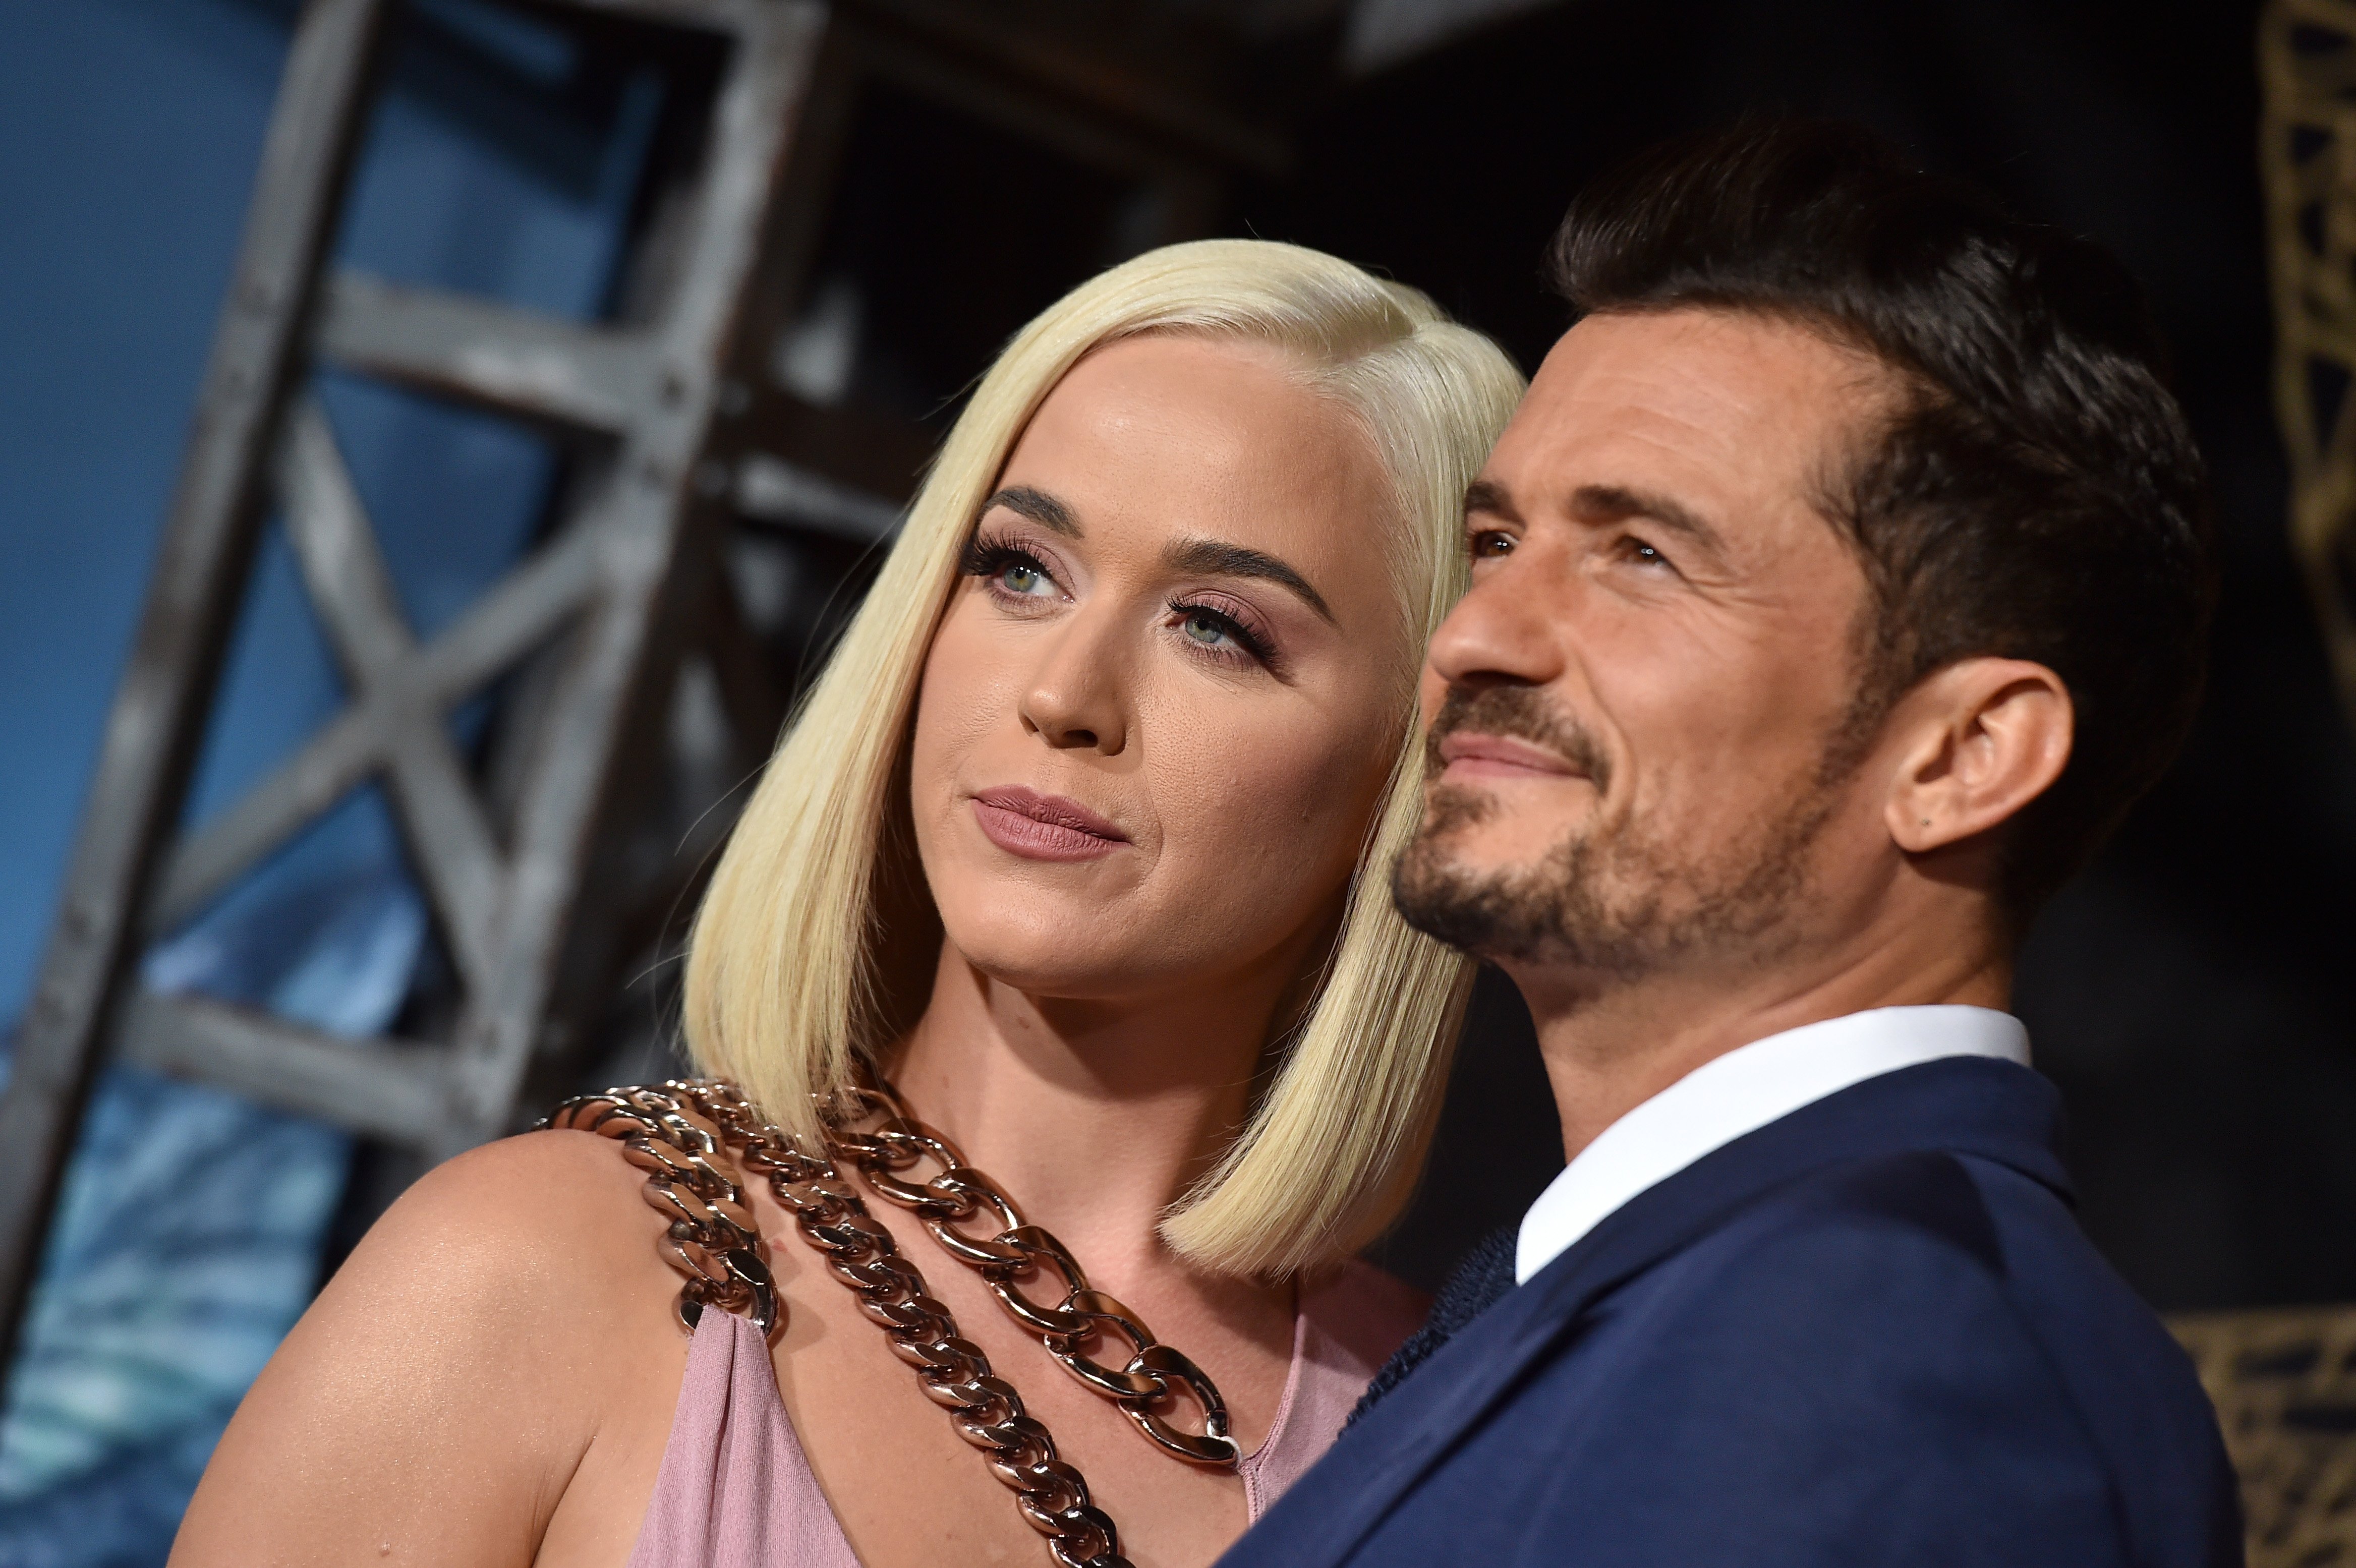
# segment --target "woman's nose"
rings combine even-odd
[[[1018,705],[1023,725],[1055,749],[1087,749],[1110,757],[1125,749],[1129,721],[1121,661],[1111,627],[1085,613],[1073,618],[1046,640],[1043,658]]]

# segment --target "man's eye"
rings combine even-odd
[[[1622,548],[1628,556],[1640,564],[1649,566],[1668,567],[1671,563],[1656,548],[1640,539],[1629,538],[1624,540]]]
[[[1511,535],[1500,530],[1477,530],[1471,535],[1469,540],[1471,556],[1476,560],[1499,558],[1511,553],[1516,543]]]

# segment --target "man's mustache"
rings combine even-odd
[[[1426,737],[1427,771],[1435,777],[1443,766],[1438,748],[1445,736],[1462,730],[1523,740],[1558,753],[1587,776],[1600,794],[1608,789],[1612,768],[1609,756],[1591,732],[1569,716],[1554,710],[1535,687],[1499,684],[1477,688],[1451,684]]]

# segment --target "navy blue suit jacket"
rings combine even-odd
[[[1537,1275],[1480,1314],[1371,1410],[1226,1557],[1222,1568],[1430,1568],[1442,1563],[1593,1565],[1597,1568],[2216,1568],[2243,1562],[2235,1490],[2214,1417],[2182,1350],[2082,1235],[2056,1149],[2059,1096],[2033,1072],[1999,1061],[1955,1058],[1871,1078],[1736,1140],[1632,1200]]]

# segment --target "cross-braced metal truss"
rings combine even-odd
[[[437,1154],[501,1132],[542,1027],[594,862],[592,841],[678,660],[682,595],[712,582],[698,465],[726,443],[725,389],[829,13],[796,0],[603,0],[594,8],[721,33],[731,45],[704,158],[679,194],[669,277],[637,324],[581,327],[479,300],[400,290],[326,264],[380,48],[388,0],[313,0],[299,22],[233,288],[216,344],[151,600],[110,727],[66,901],[0,1114],[10,1159],[53,1166],[96,1050],[113,1038],[131,1059],[209,1079]],[[462,1004],[447,1041],[343,1041],[246,1008],[137,989],[125,962],[144,939],[171,931],[369,779],[382,780],[456,974]],[[541,547],[451,628],[422,645],[405,624],[375,535],[307,379],[324,367],[393,380],[471,405],[602,440],[604,457]],[[353,691],[345,710],[244,798],[191,836],[171,832],[262,518],[280,513],[308,595]],[[545,670],[502,833],[451,735],[450,709],[535,656]],[[1,1182],[0,1220],[18,1246],[48,1209],[48,1181]],[[774,701],[739,710],[775,721]]]
[[[2219,1411],[2225,1443],[2240,1480],[2250,1568],[2348,1568],[2356,1563],[2356,1446],[2347,1436],[2356,1419],[2356,1310],[2338,1307],[2191,1315],[2174,1319],[2169,1326],[2192,1355],[2203,1385]]]
[[[308,0],[299,20],[146,606],[112,714],[62,902],[0,1104],[0,1342],[12,1342],[81,1105],[105,1053],[233,1088],[434,1158],[509,1130],[522,1093],[611,1006],[619,963],[641,951],[730,821],[710,776],[684,806],[694,831],[647,831],[649,800],[677,787],[680,695],[700,673],[725,777],[740,777],[765,755],[785,711],[781,680],[729,583],[730,529],[741,520],[876,542],[911,487],[926,444],[914,428],[866,411],[802,401],[773,376],[774,352],[813,263],[855,91],[865,79],[940,102],[1108,171],[1132,193],[1117,216],[1116,255],[1202,231],[1225,170],[1280,156],[1265,134],[1151,74],[1092,67],[1061,39],[954,0],[520,0],[542,15],[703,39],[685,56],[719,62],[696,129],[648,194],[618,318],[587,325],[355,273],[329,258],[395,0]],[[354,794],[381,784],[454,972],[434,1027],[414,1039],[332,1037],[262,1010],[143,987],[134,963]],[[573,457],[542,541],[453,624],[422,640],[403,616],[376,533],[312,383],[321,370],[374,379],[557,433]],[[241,799],[187,833],[179,815],[262,528],[276,514],[350,696],[342,711]],[[487,758],[470,759],[453,737],[452,711],[498,691]]]
[[[2260,23],[2259,63],[2264,100],[2260,148],[2277,341],[2275,397],[2292,469],[2291,537],[2318,607],[2336,680],[2351,716],[2356,718],[2356,5],[2345,0],[2272,0]]]

